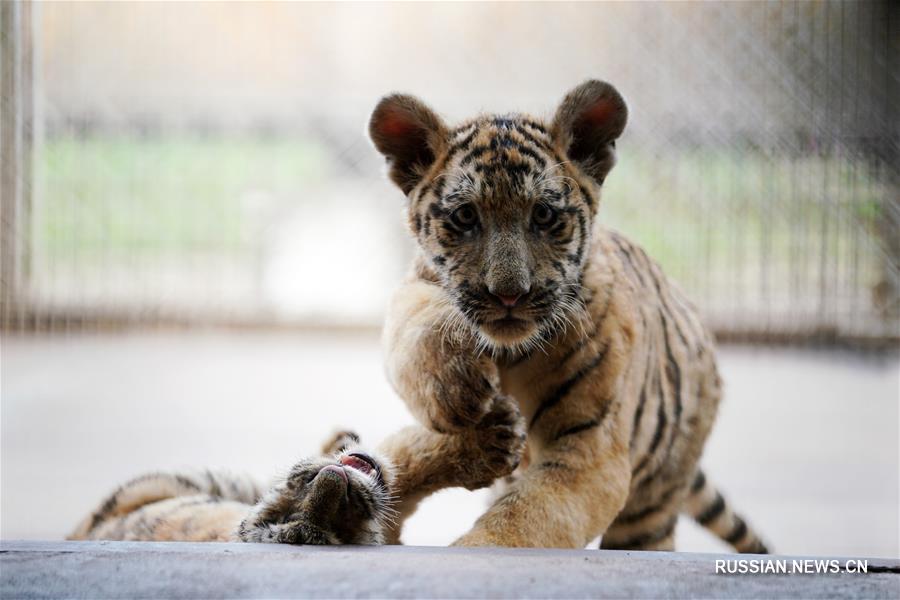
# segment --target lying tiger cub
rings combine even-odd
[[[82,522],[70,539],[99,539],[155,541],[238,541],[307,544],[382,544],[384,525],[392,513],[388,484],[393,478],[393,470],[389,462],[358,449],[358,436],[344,431],[324,446],[322,456],[303,460],[294,465],[284,479],[265,493],[251,478],[207,471],[195,473],[150,473],[131,480],[114,491],[95,512]]]
[[[525,436],[517,420],[509,418],[511,407],[503,398],[467,439],[435,433],[417,425],[403,429],[385,441],[379,452],[366,452],[359,446],[359,437],[351,432],[339,432],[323,445],[321,456],[300,461],[292,467],[286,477],[266,492],[250,478],[209,471],[194,473],[152,473],[135,478],[114,490],[77,528],[69,539],[78,540],[179,541],[233,541],[325,545],[348,544],[374,545],[399,542],[400,520],[397,509],[408,515],[422,498],[442,488],[461,485],[473,490],[490,484],[496,476],[515,467],[508,462],[520,447]]]

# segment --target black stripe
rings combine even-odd
[[[481,129],[476,125],[470,125],[474,129],[461,140],[452,144],[443,158],[439,167],[440,172],[444,170],[446,166],[460,151],[465,150],[478,134]]]
[[[553,441],[557,441],[560,439],[569,435],[573,435],[600,426],[604,421],[614,400],[610,397],[601,400],[601,405],[595,417],[589,421],[565,429],[556,435]]]
[[[708,525],[711,523],[722,514],[725,508],[725,503],[723,498],[717,491],[715,499],[712,504],[703,511],[696,517],[696,521],[702,525]]]
[[[185,497],[185,500],[179,503],[158,515],[150,522],[146,524],[146,529],[151,537],[155,535],[156,529],[179,511],[191,507],[215,502],[213,496],[205,495],[200,497]],[[141,515],[140,511],[128,516]],[[145,506],[139,510],[144,510]],[[145,518],[145,514],[140,517]]]
[[[637,435],[646,402],[647,394],[647,386],[649,378],[649,372],[652,361],[652,348],[650,344],[647,344],[647,355],[642,380],[642,384],[638,402],[633,421],[631,442],[629,447],[633,448],[637,440]],[[646,321],[642,312],[641,317],[644,329],[646,330]]]
[[[559,156],[548,141],[539,138],[523,127],[515,127],[512,129],[519,134],[529,142],[541,149],[551,154],[557,163],[562,162]]]
[[[615,519],[615,523],[618,525],[629,525],[638,522],[651,515],[658,513],[665,507],[659,504],[657,504],[646,508],[636,513],[628,515],[621,515]]]
[[[529,163],[508,160],[504,156],[504,160],[489,164],[480,163],[475,166],[474,171],[482,174],[487,177],[491,177],[502,174],[516,178],[520,178],[527,174],[531,173],[533,169]]]
[[[134,486],[145,481],[155,479],[166,479],[170,477],[167,473],[152,472],[133,478],[123,485],[118,487],[104,502],[98,511],[92,514],[91,522],[88,528],[89,532],[93,531],[107,516],[117,508],[119,496],[129,490]],[[175,476],[176,481],[182,478],[179,476]],[[185,485],[193,485],[195,484],[189,483]],[[197,485],[195,489],[200,489]]]
[[[579,190],[584,198],[587,200],[589,206],[592,210],[596,208],[595,204],[595,200],[592,194],[579,182],[578,184]]]
[[[526,156],[532,159],[537,164],[537,168],[543,169],[547,167],[547,162],[545,158],[541,156],[534,150],[524,145],[520,145],[517,150],[521,155]]]
[[[557,368],[561,367],[579,351],[587,345],[599,331],[599,327],[595,326],[593,330],[584,337],[579,339],[560,359],[557,364]],[[602,323],[602,317],[599,322]],[[608,301],[607,307],[608,309],[609,302]],[[604,311],[604,318],[606,313]]]
[[[640,272],[635,265],[634,259],[627,247],[618,236],[613,235],[611,238],[618,251],[619,257],[626,266],[633,274],[642,287],[646,287],[646,283]]]
[[[675,405],[674,408],[674,416],[672,432],[668,452],[670,452],[675,439],[679,424],[683,406],[682,407],[681,386],[682,380],[680,368],[672,352],[668,330],[667,321],[661,309],[659,313],[664,335],[664,343],[667,360],[666,369],[666,375],[673,388]],[[677,324],[675,327],[677,332]]]
[[[443,219],[447,218],[451,215],[451,211],[443,206],[440,199],[431,202],[427,207],[428,214],[434,218],[439,219]]]
[[[608,350],[609,344],[607,343],[589,363],[583,366],[573,375],[565,381],[549,396],[542,401],[532,418],[529,428],[533,428],[541,416],[547,411],[559,403],[571,390],[576,385],[591,371],[599,365],[603,360]]]
[[[607,542],[605,538],[602,540],[601,547],[605,549],[638,549],[663,540],[670,536],[673,532],[677,523],[677,516],[674,516],[659,529],[646,533],[637,535],[620,542],[614,541]]]
[[[448,152],[448,160],[452,158],[456,152],[468,146],[474,138],[479,133],[479,128],[476,126],[472,126],[472,131],[466,135],[463,139],[453,143]]]
[[[560,277],[566,278],[567,274],[564,266],[558,261],[554,260],[550,262],[554,269],[562,276]]]
[[[569,427],[561,431],[554,436],[553,441],[557,441],[561,438],[579,433],[598,427],[601,423],[595,419],[591,419],[591,420]]]
[[[673,421],[665,455],[658,465],[656,470],[647,474],[639,484],[641,486],[652,480],[660,469],[666,464],[671,453],[676,440],[683,408],[681,392],[681,384],[682,380],[680,368],[671,350],[667,321],[661,308],[659,314],[664,336],[664,343],[667,359],[665,370],[667,379],[673,389],[674,395]],[[655,452],[657,444],[662,440],[660,434],[660,438],[653,437],[656,445],[651,446],[650,453]],[[665,398],[660,390],[661,405]],[[661,434],[662,430],[658,427],[656,433]],[[640,466],[645,465],[648,460],[644,460]],[[662,409],[660,414],[664,416]]]
[[[456,137],[463,132],[471,128],[477,129],[480,124],[478,120],[473,119],[468,121],[461,123],[452,129],[451,132],[453,137]]]
[[[680,303],[675,299],[670,285],[663,286],[660,281],[664,276],[659,269],[657,264],[651,260],[643,249],[630,243],[622,236],[614,232],[613,237],[620,249],[627,254],[631,262],[643,267],[653,282],[661,303],[669,314],[679,314],[690,326],[691,320],[685,312],[680,308]],[[675,319],[673,323],[673,327],[687,350],[691,352],[692,348],[683,332]],[[676,311],[668,301],[666,293],[674,299],[674,304],[679,305]],[[702,339],[702,335],[690,328],[696,339]],[[634,271],[640,278],[640,271]],[[666,294],[662,292],[665,286]],[[634,256],[630,251],[634,249]]]
[[[657,264],[649,258],[645,251],[639,247],[635,247],[635,251],[643,260],[647,270],[654,282],[661,300],[669,312],[673,314],[677,313],[683,318],[691,332],[695,340],[703,340],[703,336],[702,331],[698,331],[694,328],[689,314],[690,308],[685,306],[686,300],[682,297],[677,297],[671,285],[665,285],[666,294],[674,301],[670,304],[666,299],[661,290],[659,279],[665,277],[662,273]],[[682,341],[689,350],[693,350],[687,341],[680,328],[676,324],[676,328]],[[692,314],[696,317],[696,312]],[[698,345],[698,349],[703,347]]]
[[[423,186],[419,191],[415,199],[411,203],[411,207],[417,207],[418,205],[425,197],[431,190],[431,189],[434,184],[434,180],[426,182]]]
[[[214,496],[221,496],[222,492],[221,488],[213,473],[207,468],[206,473],[207,477],[210,483],[210,494]]]
[[[490,146],[478,146],[473,148],[461,159],[460,164],[461,167],[465,167],[471,162],[478,158],[484,154],[492,150]]]
[[[580,264],[583,257],[588,235],[586,218],[583,213],[579,211],[576,215],[579,229],[579,239],[576,251],[576,262]]]
[[[568,228],[568,224],[564,221],[561,221],[553,227],[549,232],[552,236],[557,237],[561,235]],[[565,241],[561,240],[561,243],[566,242],[572,237],[571,236]]]
[[[646,401],[646,379],[641,388],[639,396],[638,405],[636,409],[633,421],[631,447],[633,447],[637,438],[637,432],[639,424],[643,415],[643,412]]]
[[[659,400],[657,414],[657,424],[650,446],[639,465],[634,469],[633,474],[640,473],[654,456],[661,442],[664,430],[668,422],[668,419],[665,410],[664,398],[661,388],[659,388],[659,381],[658,370],[654,370],[654,380],[657,384],[658,390],[657,396]],[[648,477],[641,481],[639,485],[646,483],[650,478]]]
[[[686,337],[679,326],[677,321],[674,317],[675,312],[669,304],[662,290],[662,286],[652,265],[648,263],[648,269],[650,276],[654,283],[658,296],[663,307],[667,313],[673,315],[672,324],[682,343],[688,351],[693,350],[688,342]]]
[[[747,525],[739,516],[735,516],[734,519],[735,523],[731,531],[724,539],[730,544],[734,545],[742,539],[747,534]]]
[[[705,475],[702,471],[698,471],[690,489],[691,494],[695,494],[699,492],[704,487],[706,483],[706,479]]]
[[[439,199],[443,197],[444,186],[446,185],[447,181],[447,176],[444,174],[437,176],[433,181],[434,191],[435,196]]]
[[[546,135],[548,134],[546,127],[542,124],[532,119],[521,117],[518,120],[521,125],[530,127]]]
[[[615,523],[625,525],[636,523],[651,515],[657,514],[669,507],[669,502],[677,491],[682,488],[678,487],[672,488],[661,495],[658,502],[642,510],[635,513],[621,515],[616,518]]]
[[[540,464],[540,468],[547,469],[558,469],[567,470],[571,468],[565,463],[558,461],[547,461]]]
[[[199,490],[202,488],[198,484],[186,477],[182,475],[175,475],[174,478],[176,482],[184,487],[195,490]]]
[[[770,550],[765,546],[763,542],[758,539],[754,541],[752,545],[740,548],[738,550],[739,553],[757,554],[769,554]],[[869,567],[869,572],[872,572],[872,566]]]
[[[93,532],[100,524],[117,506],[117,496],[122,490],[121,488],[105,501],[99,510],[92,515],[91,522],[88,528],[88,533]]]

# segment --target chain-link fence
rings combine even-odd
[[[3,3],[3,326],[57,332],[108,324],[221,323],[376,327],[391,289],[403,273],[411,248],[402,226],[402,197],[383,179],[381,161],[364,137],[364,124],[379,95],[398,89],[418,94],[453,121],[480,110],[524,110],[549,116],[564,92],[588,76],[615,83],[630,103],[630,122],[605,190],[602,219],[640,241],[696,301],[720,335],[750,338],[896,341],[900,324],[900,197],[898,193],[898,11],[891,2],[839,2],[519,4]]]

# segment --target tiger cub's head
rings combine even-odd
[[[385,543],[385,529],[393,517],[392,499],[389,490],[393,477],[393,469],[388,461],[360,448],[356,434],[344,432],[326,447],[330,455],[303,460],[294,465],[284,479],[261,498],[238,527],[237,536],[243,541],[319,545],[353,544],[376,545]]]
[[[615,141],[624,129],[628,111],[622,96],[608,83],[591,80],[568,92],[550,122],[519,114],[479,116],[456,127],[447,126],[439,116],[414,96],[394,94],[381,99],[370,118],[369,133],[376,147],[387,159],[390,177],[408,197],[408,222],[429,268],[481,341],[492,349],[523,350],[563,329],[584,310],[581,279],[589,251],[592,225],[599,203],[599,188],[615,161]]]

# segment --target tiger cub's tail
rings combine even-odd
[[[754,531],[748,527],[746,523],[739,515],[735,514],[722,496],[707,480],[703,472],[698,470],[682,508],[683,512],[690,516],[700,524],[733,547],[738,553],[768,554],[769,550]]]

